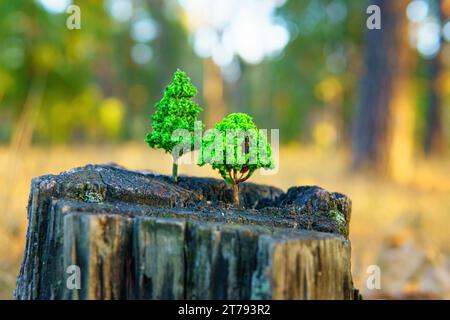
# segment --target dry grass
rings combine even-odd
[[[408,184],[397,184],[383,180],[369,174],[355,174],[348,170],[348,156],[344,151],[321,150],[311,147],[288,146],[281,149],[280,156],[280,169],[276,176],[263,176],[256,174],[252,181],[275,185],[285,189],[293,185],[319,185],[329,190],[343,192],[353,199],[351,231],[354,279],[357,287],[361,288],[366,297],[388,297],[396,294],[391,284],[397,281],[395,269],[400,264],[408,265],[408,259],[414,254],[423,255],[425,263],[408,280],[398,285],[402,297],[429,295],[448,299],[450,295],[445,288],[436,289],[419,274],[430,266],[442,276],[439,281],[450,281],[446,264],[450,250],[450,234],[448,230],[450,223],[450,161],[418,163],[414,176]],[[131,169],[147,169],[166,173],[170,172],[170,156],[158,151],[148,149],[145,145],[129,144],[120,146],[34,147],[13,157],[5,147],[0,149],[0,299],[7,299],[11,297],[25,242],[26,226],[26,207],[30,181],[32,177],[50,173],[56,174],[67,169],[89,163],[105,163],[114,162]],[[365,289],[366,269],[371,264],[382,264],[383,289],[375,292]],[[193,175],[216,176],[209,168],[201,168],[191,165],[181,166],[181,173]],[[395,257],[400,257],[405,247],[413,249],[406,255],[404,261],[394,260],[388,255],[393,252]]]

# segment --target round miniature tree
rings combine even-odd
[[[173,166],[172,175],[174,180],[178,182],[178,161],[186,149],[181,150],[175,147],[182,142],[190,144],[189,152],[194,149],[193,131],[197,120],[198,113],[203,110],[196,103],[190,100],[196,95],[197,90],[190,80],[186,73],[178,69],[174,74],[172,82],[165,89],[164,96],[156,105],[156,111],[152,117],[152,132],[147,134],[146,141],[151,148],[163,148],[167,153],[171,153],[173,158]],[[181,129],[188,131],[188,136],[174,135],[174,132]],[[182,141],[187,138],[190,141]]]
[[[239,194],[239,184],[250,178],[255,171],[260,168],[272,168],[273,164],[271,147],[267,140],[267,136],[257,128],[252,119],[249,115],[242,113],[233,113],[226,117],[211,130],[207,131],[202,141],[201,149],[199,159],[199,165],[211,164],[212,168],[218,170],[220,174],[233,188],[233,198],[235,207],[240,207]]]

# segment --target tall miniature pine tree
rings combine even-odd
[[[178,69],[174,74],[172,82],[166,87],[163,98],[156,104],[156,111],[152,117],[152,132],[147,134],[146,141],[151,148],[162,148],[168,153],[172,153],[173,161],[173,166],[172,175],[174,180],[178,182],[178,160],[182,155],[182,151],[174,150],[175,146],[180,143],[183,138],[181,137],[175,139],[171,136],[175,130],[182,129],[190,131],[191,152],[194,148],[194,141],[193,136],[194,128],[198,114],[203,110],[196,103],[190,100],[196,95],[197,90],[190,80],[186,73]]]

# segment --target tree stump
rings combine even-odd
[[[246,209],[237,210],[232,207],[232,190],[224,181],[208,178],[179,177],[179,183],[174,183],[169,177],[146,172],[129,171],[114,165],[90,165],[55,175],[46,175],[32,180],[28,209],[27,243],[14,297],[18,299],[354,299],[360,297],[353,287],[350,264],[350,243],[347,237],[351,206],[350,200],[342,194],[328,192],[318,187],[293,187],[286,193],[273,187],[244,183],[241,189],[241,202]],[[67,284],[79,272],[79,287],[73,288]]]

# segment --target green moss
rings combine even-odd
[[[95,192],[87,191],[84,195],[83,201],[85,202],[96,203],[100,203],[104,200],[101,195]]]
[[[338,210],[332,209],[334,210],[330,210],[330,217],[334,219],[338,227],[339,232],[342,234],[346,237],[348,237],[348,235],[347,222],[346,222],[344,214]]]
[[[105,188],[101,188],[98,186],[88,184],[83,187],[83,191],[81,193],[79,197],[83,202],[94,203],[103,203],[106,197],[106,190]]]

